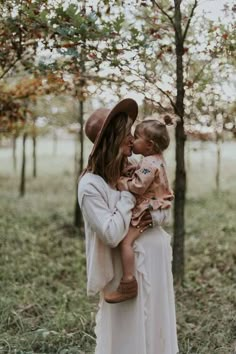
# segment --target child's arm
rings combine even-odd
[[[149,164],[144,158],[140,167],[134,172],[133,176],[129,177],[123,177],[125,176],[120,177],[120,178],[117,183],[117,188],[120,190],[126,190],[136,194],[141,195],[145,192],[153,181],[157,172],[157,169]]]
[[[153,181],[157,172],[157,169],[149,165],[144,162],[145,163],[142,163],[140,168],[136,170],[132,178],[127,179],[127,189],[125,190],[129,190],[132,194],[133,193],[140,195],[144,194]]]

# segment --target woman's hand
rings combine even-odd
[[[150,211],[148,210],[146,210],[141,219],[139,223],[136,227],[136,228],[140,230],[140,233],[144,232],[147,228],[153,227],[152,217]]]

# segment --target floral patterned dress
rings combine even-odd
[[[140,166],[137,167],[132,175],[127,177],[123,176],[119,179],[117,186],[119,190],[127,190],[134,194],[136,198],[136,205],[133,211],[131,222],[133,226],[136,226],[139,222],[145,210],[152,210],[167,209],[171,207],[171,203],[174,197],[174,195],[169,183],[166,170],[166,165],[163,156],[160,154],[155,154],[143,158]]]

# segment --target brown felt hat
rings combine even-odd
[[[119,113],[125,112],[134,122],[136,118],[138,113],[138,106],[135,100],[131,99],[132,98],[128,98],[122,100],[111,109],[102,108],[98,109],[92,113],[86,122],[85,127],[85,132],[86,136],[90,139],[90,141],[94,143],[93,148],[90,154],[90,158],[93,155],[101,140],[108,125],[113,118]]]

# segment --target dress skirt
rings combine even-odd
[[[172,270],[171,271],[172,252],[170,241],[170,235],[165,232],[160,226],[155,228],[146,230],[134,243],[136,275],[138,283],[138,294],[137,298],[117,304],[109,304],[104,301],[102,293],[96,320],[96,326],[95,331],[97,339],[95,354],[174,354],[178,353],[178,348],[176,330],[175,301],[174,296]]]

